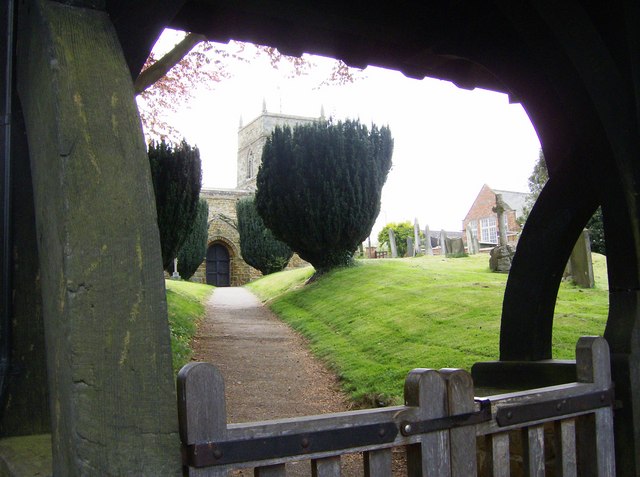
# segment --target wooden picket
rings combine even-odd
[[[313,477],[340,477],[340,455],[362,452],[365,477],[390,477],[392,465],[391,448],[406,446],[408,476],[459,477],[481,474],[496,477],[511,476],[510,437],[515,432],[521,435],[524,476],[546,476],[545,447],[545,424],[553,426],[555,454],[555,475],[566,477],[580,475],[615,476],[612,397],[608,346],[604,339],[587,337],[579,340],[576,350],[577,382],[562,385],[486,397],[481,400],[474,400],[472,378],[466,371],[455,369],[416,369],[410,372],[405,383],[405,405],[386,408],[269,421],[257,423],[226,424],[223,378],[215,367],[205,363],[190,363],[180,371],[178,378],[180,433],[184,449],[184,461],[188,476],[227,476],[230,469],[252,467],[257,477],[280,477],[286,475],[285,463],[310,459]],[[478,468],[476,441],[477,437],[485,439],[487,456],[483,470]]]

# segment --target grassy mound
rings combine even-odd
[[[192,351],[190,347],[190,342],[196,331],[197,322],[205,313],[204,303],[213,291],[214,287],[206,285],[182,281],[166,280],[168,313],[170,329],[174,371],[176,372],[191,359]]]
[[[345,389],[358,404],[366,405],[401,401],[404,378],[408,371],[417,367],[441,368],[454,367],[469,369],[476,361],[497,360],[502,299],[508,275],[491,273],[488,268],[488,255],[477,255],[464,258],[446,259],[431,257],[361,261],[356,267],[335,270],[314,283],[302,286],[312,272],[311,268],[269,275],[249,285],[281,318],[309,339],[313,352],[327,363],[340,377]],[[555,358],[573,359],[576,339],[584,335],[602,335],[608,311],[608,297],[604,256],[595,255],[596,289],[583,290],[567,283],[561,285],[555,312],[553,352]]]

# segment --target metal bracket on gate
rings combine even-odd
[[[473,425],[488,421],[492,419],[491,408],[491,403],[489,399],[479,401],[480,410],[473,412],[413,422],[403,420],[400,424],[400,431],[403,436],[409,436],[460,427]]]
[[[586,412],[595,410],[599,408],[612,406],[614,402],[614,395],[613,388],[577,396],[558,399],[535,403],[516,405],[506,405],[498,408],[496,412],[496,419],[498,426],[503,427],[534,421],[547,420],[560,416]]]
[[[393,442],[398,434],[398,429],[393,421],[383,423],[358,426],[260,438],[249,438],[240,440],[198,443],[186,446],[186,464],[196,468],[262,460],[292,456],[318,453],[374,445],[384,444]]]

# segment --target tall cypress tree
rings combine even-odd
[[[370,131],[358,121],[347,120],[336,123],[321,121],[316,123],[275,129],[265,145],[257,178],[256,206],[266,225],[278,239],[286,243],[304,259],[309,261],[320,274],[334,267],[350,264],[356,247],[368,236],[380,209],[381,192],[391,165],[393,142],[389,128],[372,126]]]
[[[183,140],[177,147],[163,141],[159,143],[152,142],[149,146],[148,153],[155,195],[163,263],[164,270],[168,269],[189,232],[196,215],[201,185],[201,162],[198,147],[191,147]]]
[[[208,202],[204,199],[199,199],[196,216],[191,229],[177,255],[178,261],[178,271],[181,277],[185,280],[190,279],[203,261],[206,255],[208,232]]]
[[[261,271],[263,276],[283,270],[287,265],[293,253],[286,244],[276,239],[264,223],[256,209],[253,197],[248,197],[240,200],[236,203],[237,221],[242,259],[251,266]]]

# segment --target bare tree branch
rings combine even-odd
[[[135,94],[138,95],[147,89],[168,73],[171,68],[177,64],[198,44],[206,40],[206,36],[199,34],[189,33],[184,39],[174,46],[174,48],[167,53],[160,59],[147,68],[142,71],[134,82]]]

